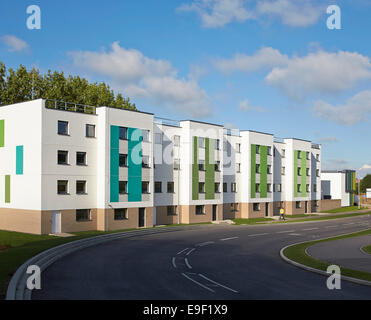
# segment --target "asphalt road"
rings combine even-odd
[[[371,227],[371,219],[368,215],[351,218],[317,222],[251,226],[231,226],[207,225],[180,231],[118,240],[82,250],[60,259],[41,274],[42,290],[34,291],[32,299],[121,299],[126,300],[137,299],[141,300],[176,299],[196,300],[201,299],[209,300],[226,299],[371,299],[371,287],[343,281],[341,290],[327,290],[326,277],[297,268],[283,261],[279,255],[280,249],[289,244],[363,230]]]

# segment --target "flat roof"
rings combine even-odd
[[[100,108],[104,107],[112,109],[116,109],[120,110],[133,112],[145,114],[149,115],[153,115],[154,117],[154,113],[146,112],[137,110],[127,109],[120,108],[109,106],[98,106],[95,108]]]
[[[180,122],[188,122],[186,121],[192,122],[204,124],[209,125],[220,127],[224,128],[224,126],[222,125],[212,123],[204,122],[195,120],[191,120],[187,119],[189,120],[180,120]]]
[[[274,136],[274,134],[263,132],[252,130],[240,130],[240,132],[252,132],[262,134],[273,136]]]

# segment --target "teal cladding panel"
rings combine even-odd
[[[24,154],[24,150],[23,146],[17,146],[16,149],[16,174],[19,175],[23,175],[23,165],[24,157],[23,152]]]
[[[128,202],[138,202],[142,201],[142,139],[142,129],[128,128],[128,186],[127,184],[128,192]]]
[[[119,202],[119,126],[111,126],[110,145],[110,202]]]

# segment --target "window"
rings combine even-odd
[[[273,155],[275,158],[276,154],[276,148],[274,146],[273,151]]]
[[[64,151],[58,150],[58,164],[61,165],[68,165],[68,151]]]
[[[256,173],[258,173],[259,175],[260,171],[260,164],[256,164]]]
[[[163,136],[163,134],[161,133],[155,133],[155,144],[162,144]]]
[[[255,191],[256,193],[260,193],[260,185],[261,184],[257,183],[255,185]]]
[[[231,203],[231,211],[233,212],[237,212],[238,210],[238,203]]]
[[[319,207],[319,201],[317,199],[315,202],[315,207]]]
[[[174,193],[174,182],[168,182],[167,185],[167,193]]]
[[[308,184],[306,184],[306,192],[310,192],[310,185]]]
[[[215,193],[220,193],[220,183],[215,183]]]
[[[203,160],[199,160],[199,165],[198,163],[199,167],[200,172],[201,171],[205,171],[205,161]]]
[[[236,146],[236,152],[239,153],[241,152],[241,144],[237,143]]]
[[[316,176],[319,177],[320,177],[320,173],[319,169],[316,169]]]
[[[95,125],[87,124],[86,125],[86,137],[93,138],[95,137]]]
[[[156,183],[155,181],[155,193],[162,193],[162,183],[161,181],[157,181]]]
[[[199,184],[199,193],[205,193],[205,183],[201,182]]]
[[[128,218],[128,213],[126,208],[121,208],[119,209],[114,209],[114,220],[127,220]]]
[[[285,169],[284,165],[281,169],[281,174],[284,175],[285,175]]]
[[[205,148],[205,139],[201,137],[199,137],[198,140],[198,147],[201,148]]]
[[[119,127],[119,139],[122,140],[127,140],[128,138],[127,134],[128,130],[126,127]]]
[[[142,141],[145,142],[150,142],[150,131],[148,130],[142,130]]]
[[[127,167],[127,161],[128,155],[126,154],[119,154],[119,167]]]
[[[316,192],[317,192],[317,184],[313,184],[313,191]]]
[[[76,165],[80,166],[84,166],[87,165],[86,158],[86,152],[77,152],[76,155]]]
[[[271,148],[269,145],[267,148],[267,154],[270,155],[271,155]]]
[[[180,170],[180,159],[174,159],[174,170]]]
[[[143,168],[147,168],[151,167],[149,165],[149,156],[142,156],[142,166]]]
[[[297,209],[301,208],[301,202],[300,201],[296,201],[296,207]]]
[[[300,194],[301,190],[301,184],[298,184],[297,187],[297,192],[299,192]]]
[[[241,171],[241,164],[240,163],[236,163],[236,169],[237,173],[240,173]]]
[[[144,182],[143,180],[142,185],[142,192],[143,194],[147,194],[150,193],[149,186],[149,182]]]
[[[167,206],[167,214],[168,216],[172,216],[177,215],[177,206]]]
[[[58,121],[58,134],[61,135],[68,135],[69,133],[69,127],[68,122],[64,121]]]
[[[269,165],[267,167],[267,173],[270,174],[272,173],[272,167],[273,166]]]
[[[227,189],[228,184],[227,183],[223,183],[223,191],[224,193],[228,192],[228,187]]]
[[[196,208],[196,215],[204,215],[205,213],[205,207],[202,205],[197,205]]]
[[[282,158],[285,158],[285,149],[282,149]]]
[[[301,176],[301,168],[299,168],[301,167],[297,168],[297,175],[300,176]]]
[[[86,194],[86,181],[76,181],[76,194]]]
[[[173,141],[174,145],[175,146],[179,147],[180,145],[180,136],[176,135],[173,137]]]
[[[267,190],[269,193],[272,192],[272,185],[271,184],[267,184]]]
[[[127,181],[119,181],[119,194],[127,194]]]
[[[306,152],[306,159],[309,160],[310,160],[310,152]]]
[[[79,222],[87,221],[91,221],[91,214],[90,209],[80,209],[76,210],[76,221]]]
[[[316,160],[319,161],[319,154],[316,154]]]
[[[58,180],[57,183],[57,190],[58,194],[68,194],[68,181],[66,180]]]
[[[231,191],[232,193],[236,193],[237,191],[236,183],[231,183]]]
[[[260,211],[260,204],[258,203],[253,203],[253,211]]]
[[[220,161],[216,161],[215,166],[215,171],[220,172]]]
[[[276,184],[273,184],[273,192],[276,192]]]
[[[221,140],[217,139],[215,141],[215,150],[219,150],[220,148],[220,141]]]
[[[260,146],[258,145],[256,145],[256,154],[260,154]]]
[[[297,154],[297,158],[300,159],[301,159],[301,151],[298,151]]]
[[[308,168],[306,168],[306,176],[310,176],[310,169]]]
[[[277,190],[275,191],[279,192],[282,192],[282,185],[281,184],[277,184]]]

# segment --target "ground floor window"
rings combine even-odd
[[[253,206],[253,211],[260,211],[260,204],[258,203],[254,203]]]
[[[300,201],[296,201],[296,207],[297,209],[301,208],[301,202]]]
[[[315,202],[315,207],[319,207],[319,201],[317,199]]]
[[[196,208],[196,215],[204,215],[205,213],[205,206],[201,205],[197,205]]]
[[[167,206],[167,215],[170,216],[177,215],[177,206]]]
[[[127,208],[122,208],[118,209],[115,209],[114,212],[114,220],[127,220],[128,218],[127,212]]]
[[[231,203],[231,211],[234,212],[238,211],[238,203]]]
[[[80,209],[76,210],[76,221],[80,222],[87,221],[91,221],[91,210],[89,209]]]

